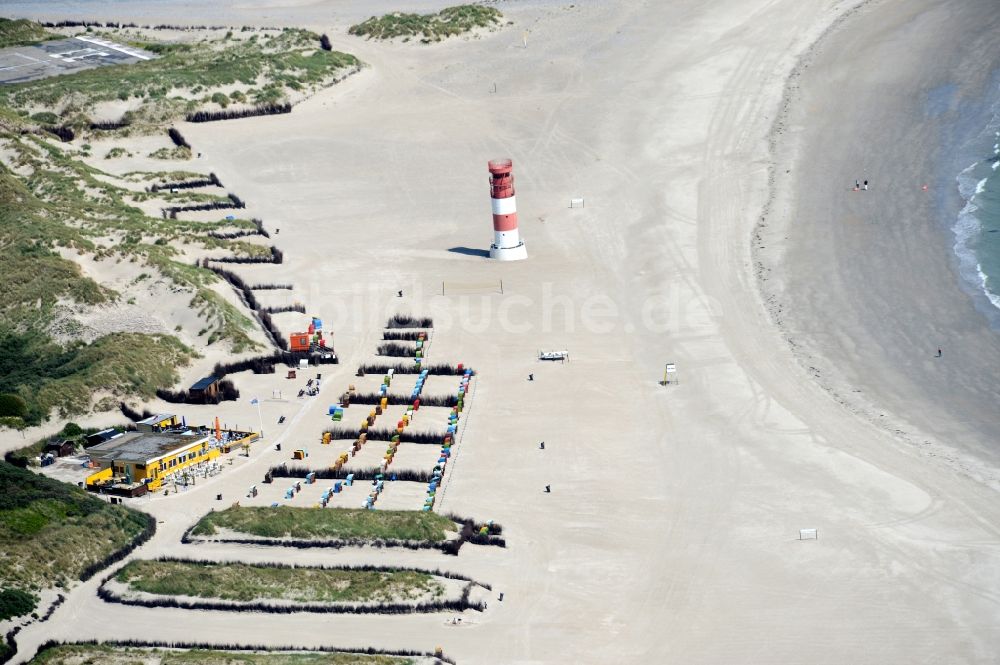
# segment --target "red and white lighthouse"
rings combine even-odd
[[[525,246],[519,235],[512,167],[512,161],[507,159],[489,161],[490,181],[494,234],[494,241],[490,249],[490,258],[506,261],[527,259],[527,255]]]

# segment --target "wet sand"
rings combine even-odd
[[[978,107],[1000,59],[1000,24],[989,2],[949,3],[915,2],[900,6],[887,2],[862,11],[826,39],[794,85],[787,121],[778,129],[777,198],[759,239],[757,256],[764,268],[763,292],[774,297],[769,306],[805,367],[850,408],[931,456],[943,458],[957,468],[997,487],[1000,383],[1000,334],[978,308],[983,304],[966,291],[956,271],[951,228],[962,205],[954,178],[963,167],[956,134],[970,125],[980,130],[988,120]],[[855,179],[872,181],[869,191],[852,192]]]

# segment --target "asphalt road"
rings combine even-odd
[[[35,45],[0,49],[0,85],[24,82],[96,67],[118,64],[129,64],[154,58],[153,54],[134,48],[122,45],[100,38],[83,36],[44,42]]]

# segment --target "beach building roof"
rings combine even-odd
[[[188,431],[183,433],[169,432],[130,432],[109,441],[90,447],[87,451],[91,458],[97,460],[148,463],[183,449],[206,442],[211,437],[207,434],[198,434]]]
[[[104,442],[122,435],[123,433],[114,428],[107,428],[109,429],[102,430],[86,436],[87,444],[92,445]]]
[[[198,390],[204,390],[213,384],[221,380],[217,377],[213,376],[208,376],[201,379],[191,386],[189,389],[193,391]]]
[[[137,422],[137,424],[154,425],[169,421],[176,417],[174,414],[164,413],[159,413],[144,419]]]

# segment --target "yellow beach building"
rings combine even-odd
[[[88,449],[89,457],[102,468],[86,479],[88,489],[97,490],[114,487],[129,494],[135,494],[158,490],[165,480],[171,480],[179,473],[190,467],[219,458],[221,451],[220,447],[210,434],[187,432],[129,432],[121,436]],[[127,492],[141,487],[145,486],[143,491]]]

